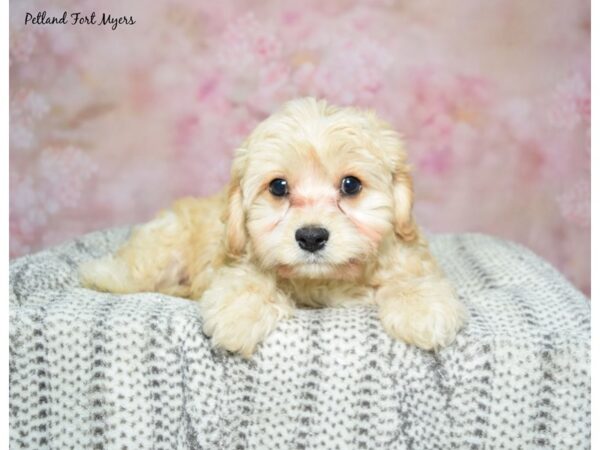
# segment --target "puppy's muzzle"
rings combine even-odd
[[[324,248],[329,237],[329,233],[327,229],[315,226],[307,226],[298,229],[295,234],[295,238],[300,248],[310,252],[315,252]]]

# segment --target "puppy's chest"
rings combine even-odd
[[[316,282],[312,280],[303,281],[295,280],[281,280],[279,284],[279,288],[292,298],[298,306],[311,307],[324,307],[347,306],[363,304],[370,304],[374,303],[374,288],[369,286],[346,282]]]

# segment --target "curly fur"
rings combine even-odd
[[[199,300],[205,329],[215,345],[248,357],[281,320],[292,315],[296,306],[315,307],[373,303],[379,308],[382,325],[391,336],[428,350],[435,350],[451,343],[466,319],[465,309],[429,252],[428,245],[412,218],[413,195],[410,171],[401,138],[373,113],[352,108],[339,108],[311,98],[293,100],[256,127],[235,155],[230,183],[225,191],[210,198],[187,198],[177,201],[170,210],[161,212],[154,220],[137,228],[117,253],[85,264],[80,271],[84,286],[100,290],[121,293],[156,291]],[[308,225],[318,225],[328,229],[330,236],[324,249],[316,254],[301,250],[294,237],[296,229]],[[340,180],[349,175],[359,178],[364,186],[357,196],[345,196],[340,193]],[[275,178],[285,178],[291,190],[286,197],[275,197],[269,191],[269,182]]]

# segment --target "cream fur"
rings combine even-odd
[[[205,332],[217,346],[248,357],[276,326],[278,321],[292,315],[295,306],[319,307],[366,303],[374,303],[378,306],[383,327],[393,337],[428,350],[436,350],[451,343],[466,320],[466,311],[430,253],[426,242],[412,218],[412,182],[403,145],[398,135],[372,113],[351,108],[339,108],[311,98],[293,100],[259,125],[236,152],[229,187],[222,193],[209,198],[188,198],[180,200],[152,221],[139,227],[117,253],[81,266],[81,280],[85,286],[104,291],[123,293],[154,291],[200,300]],[[308,225],[318,225],[329,229],[330,237],[324,249],[316,254],[301,250],[294,237],[296,229]],[[339,189],[341,179],[349,175],[360,178],[363,188],[357,196],[342,196]],[[290,189],[288,197],[275,197],[269,191],[269,182],[275,178],[287,179]]]

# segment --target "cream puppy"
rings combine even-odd
[[[153,291],[200,300],[204,331],[216,346],[249,357],[280,321],[293,315],[295,307],[322,307],[373,303],[378,309],[383,327],[392,337],[428,350],[436,350],[451,343],[466,319],[465,309],[429,251],[427,243],[412,218],[413,196],[411,178],[403,145],[397,133],[371,112],[329,105],[324,101],[307,98],[292,101],[257,126],[235,154],[229,186],[224,192],[209,198],[188,198],[180,200],[149,223],[139,226],[116,254],[82,265],[81,276],[84,286],[103,291],[122,293]]]

